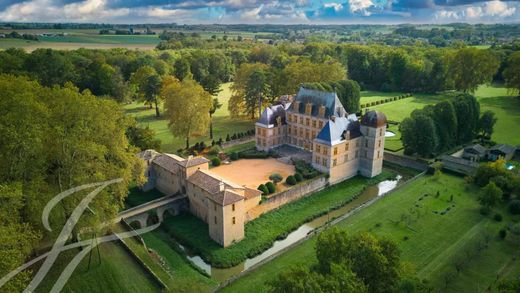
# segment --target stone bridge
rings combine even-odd
[[[188,202],[187,195],[183,195],[167,196],[154,200],[132,208],[126,210],[118,214],[118,216],[115,220],[115,222],[125,221],[129,224],[136,222],[138,222],[141,228],[148,226],[147,222],[151,214],[150,211],[154,211],[158,218],[159,222],[163,221],[166,211],[172,216],[177,215],[188,207]]]

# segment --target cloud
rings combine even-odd
[[[519,10],[518,3],[506,2],[496,0],[480,3],[477,5],[466,5],[438,10],[435,14],[435,19],[442,21],[445,20],[476,22],[496,22],[500,20],[503,21],[509,19],[513,20],[515,15],[518,21],[517,11]]]

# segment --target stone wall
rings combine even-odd
[[[311,194],[324,188],[328,185],[328,179],[324,176],[320,176],[320,177],[306,181],[294,186],[289,189],[275,194],[266,199],[262,204],[252,209],[252,212],[246,216],[247,221],[251,220],[259,216],[264,213],[274,210],[286,204],[302,198]]]
[[[410,157],[399,155],[393,154],[385,151],[384,156],[384,161],[386,161],[404,167],[414,169],[420,171],[425,171],[428,167],[428,163],[425,161],[421,159],[415,159]]]

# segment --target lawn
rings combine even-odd
[[[89,256],[87,255],[81,262],[74,272],[64,288],[63,292],[156,292],[160,291],[160,287],[156,286],[151,278],[144,269],[137,264],[137,263],[121,245],[115,242],[109,242],[100,245],[101,262],[98,258],[96,249],[92,251],[92,261],[90,269],[88,267]],[[37,290],[39,292],[49,292],[57,279],[65,267],[80,250],[75,249],[61,253],[56,262]]]
[[[128,208],[134,207],[148,202],[165,196],[165,195],[155,189],[150,190],[145,192],[140,189],[139,187],[134,184],[129,188],[129,193],[126,199],[125,200],[125,207]]]
[[[462,178],[444,174],[436,180],[432,177],[423,177],[397,190],[381,200],[338,224],[337,228],[347,230],[353,233],[367,231],[393,239],[400,247],[402,260],[412,263],[416,269],[420,278],[428,279],[435,288],[444,289],[444,277],[447,272],[454,271],[454,260],[465,256],[464,250],[473,249],[477,241],[481,241],[484,233],[492,235],[488,248],[479,255],[471,255],[465,269],[450,283],[448,290],[454,292],[471,292],[482,291],[494,281],[498,272],[502,272],[504,276],[509,277],[520,270],[519,255],[508,241],[498,240],[497,233],[510,219],[503,211],[504,222],[499,223],[478,214],[479,206],[475,198],[475,191],[473,187],[467,188]],[[266,282],[276,276],[279,272],[292,266],[311,265],[316,262],[314,251],[316,236],[312,239],[291,250],[247,275],[223,290],[225,292],[267,292]],[[439,212],[445,211],[450,206],[450,210],[443,215]],[[511,261],[516,252],[517,260]],[[453,194],[453,203],[450,199]],[[440,195],[436,197],[437,190]]]
[[[225,249],[210,239],[207,225],[196,217],[188,214],[170,218],[163,222],[163,228],[180,242],[189,247],[206,261],[216,267],[230,267],[238,264],[248,258],[259,254],[269,248],[276,240],[285,238],[291,232],[303,224],[333,209],[338,208],[351,201],[368,186],[373,185],[381,181],[394,177],[395,173],[385,170],[382,174],[371,179],[360,177],[355,177],[292,203],[286,205],[276,210],[269,212],[250,222],[245,225],[245,239]]]
[[[474,93],[480,103],[482,112],[489,110],[493,111],[498,119],[492,138],[495,142],[516,145],[520,144],[520,135],[511,135],[511,130],[520,125],[520,99],[510,95],[505,87],[493,86],[482,86]],[[421,109],[427,105],[435,104],[443,100],[450,98],[455,93],[448,93],[444,94],[433,95],[425,94],[416,94],[412,97],[390,102],[383,104],[369,107],[369,109],[375,109],[386,114],[388,120],[396,121],[400,122],[405,118],[409,117],[412,111],[416,109]],[[387,97],[392,97],[403,93],[389,93],[370,91],[362,91],[361,103],[365,103],[383,99]],[[395,129],[389,129],[399,135],[395,137],[387,138],[385,144],[385,149],[394,151],[402,149],[402,144],[400,140],[400,134],[395,126]]]
[[[172,153],[176,153],[179,148],[185,148],[185,138],[181,137],[174,137],[171,133],[168,127],[168,120],[163,117],[157,119],[155,116],[155,110],[147,107],[140,103],[133,102],[125,107],[127,114],[134,116],[141,126],[148,126],[156,132],[156,137],[162,141],[162,151]],[[227,105],[230,95],[230,82],[221,86],[222,91],[218,95],[219,101],[224,105],[217,110],[213,117],[214,135],[215,140],[221,138],[225,140],[227,135],[231,135],[253,129],[254,127],[254,121],[247,119],[235,119],[230,117]],[[190,139],[190,145],[203,141],[210,144],[209,129],[207,133],[193,135]]]

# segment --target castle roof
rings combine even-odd
[[[316,139],[323,143],[330,145],[336,144],[346,139],[346,135],[347,131],[350,131],[350,138],[356,137],[360,135],[358,118],[355,114],[351,114],[346,117],[335,117],[334,119],[330,119],[318,134]]]
[[[320,106],[325,106],[325,117],[329,117],[333,115],[338,116],[342,116],[346,112],[336,93],[332,92],[328,92],[304,88],[302,85],[299,90],[289,110],[299,113],[305,113],[305,109],[307,102],[312,104],[311,116],[318,116]],[[295,109],[296,105],[298,105],[298,109]]]
[[[156,154],[154,157],[152,162],[168,171],[173,173],[177,171],[177,165],[185,168],[195,166],[209,162],[209,160],[203,157],[196,157],[194,158],[190,156],[187,160],[179,156],[173,154],[169,154],[165,153],[166,154]],[[143,155],[144,156],[148,155],[145,152]]]
[[[361,122],[362,125],[375,128],[381,127],[386,125],[387,121],[386,115],[384,113],[377,111],[369,111],[362,117]]]
[[[286,110],[291,104],[289,103],[287,104],[271,105],[265,108],[260,117],[260,118],[257,123],[267,126],[278,126],[277,123],[278,117],[282,118],[281,119],[281,124],[284,125],[286,124]]]
[[[211,194],[217,194],[220,190],[220,186],[221,182],[223,183],[225,188],[238,189],[244,189],[244,187],[234,183],[226,180],[206,170],[198,170],[188,178],[189,182],[197,186]]]

